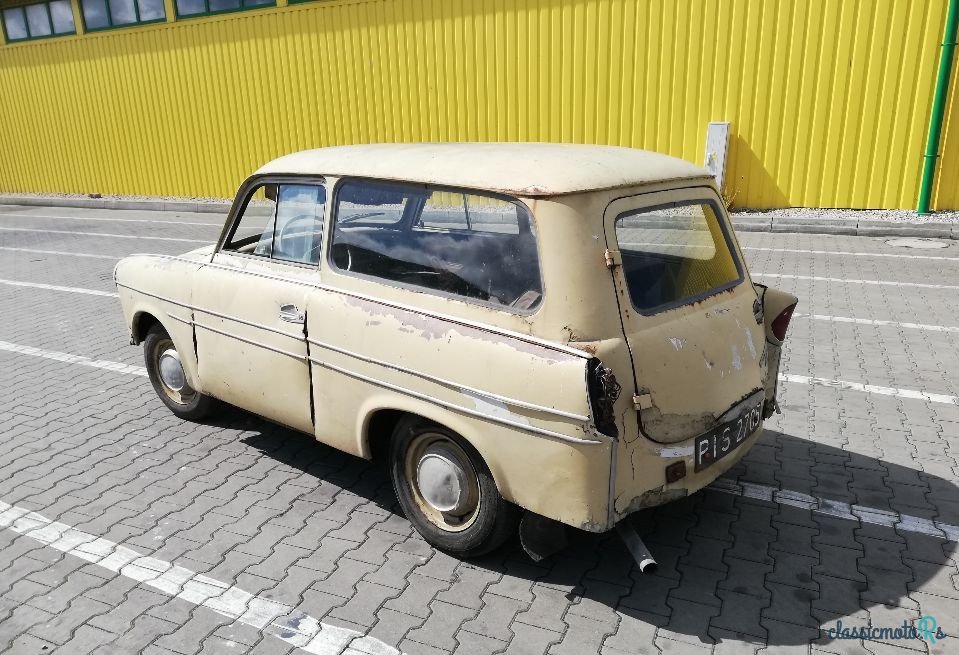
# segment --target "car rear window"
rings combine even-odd
[[[530,312],[540,304],[543,292],[533,223],[525,205],[513,199],[470,191],[454,190],[423,185],[346,179],[339,185],[334,202],[334,226],[330,257],[333,266],[342,271],[466,298],[519,312]]]
[[[643,209],[622,213],[615,221],[616,238],[622,258],[622,265],[632,303],[638,311],[648,314],[691,302],[736,285],[742,278],[742,270],[730,244],[729,237],[717,206],[711,202],[695,201]]]

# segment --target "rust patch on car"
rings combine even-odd
[[[617,497],[615,504],[615,510],[618,515],[627,515],[642,509],[651,508],[678,500],[686,497],[689,493],[688,489],[684,488],[666,489],[662,486],[649,490],[636,497],[629,499],[623,507],[624,500],[623,496]]]

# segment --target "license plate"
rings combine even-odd
[[[738,448],[762,423],[762,411],[763,403],[760,401],[744,412],[737,418],[723,424],[696,438],[695,443],[695,465],[694,470],[698,472],[726,456]]]

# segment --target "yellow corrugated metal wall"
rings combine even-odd
[[[727,183],[741,207],[801,206],[915,208],[947,0],[367,0],[318,2],[55,39],[0,46],[0,190],[228,197],[249,172],[273,157],[302,148],[354,142],[426,140],[534,140],[609,143],[657,150],[702,163],[707,121],[729,120],[733,128]],[[954,80],[934,208],[959,208],[959,105]]]

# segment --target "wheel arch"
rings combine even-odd
[[[131,337],[132,345],[140,345],[145,339],[148,332],[153,326],[158,324],[162,326],[162,322],[149,310],[139,310],[134,315],[131,322]],[[164,326],[165,329],[169,330]]]
[[[186,377],[191,387],[197,391],[203,392],[202,386],[199,376],[195,337],[193,330],[192,316],[185,322],[178,321],[172,317],[158,305],[141,301],[136,303],[131,315],[130,325],[131,345],[142,345],[149,331],[156,326],[162,327],[170,336],[179,352]]]
[[[454,433],[470,445],[479,455],[490,472],[499,491],[510,500],[509,485],[505,484],[502,470],[495,458],[489,456],[491,450],[486,447],[480,433],[480,429],[469,419],[432,404],[412,398],[385,397],[369,399],[361,409],[357,428],[360,442],[359,453],[364,458],[382,461],[382,457],[388,453],[390,440],[397,425],[406,417],[415,417],[434,423]]]

